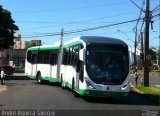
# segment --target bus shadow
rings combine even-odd
[[[32,83],[39,85],[54,86],[55,87],[61,87],[61,84],[57,82],[55,82],[43,81],[42,83],[38,83],[36,80]]]
[[[26,84],[14,83],[5,83],[5,85],[9,87],[16,86],[25,86]]]
[[[160,104],[157,102],[153,101],[153,100],[146,97],[133,91],[131,91],[127,97],[121,98],[108,98],[104,97],[106,98],[89,97],[83,98],[86,102],[93,103],[109,104],[114,104],[129,105],[139,105],[154,106],[159,106]]]
[[[10,75],[12,76],[6,76],[5,80],[9,80],[7,81],[12,80],[34,80],[26,76],[16,76]]]
[[[139,105],[154,106],[159,106],[160,104],[154,101],[153,100],[142,95],[133,91],[130,91],[129,95],[127,97],[121,98],[104,97],[88,97],[78,96],[78,98],[80,98],[87,102],[92,103],[110,104],[114,104],[129,105]],[[61,88],[61,84],[59,83],[51,83],[46,81],[45,83],[44,81],[42,85],[53,86],[59,88]],[[73,94],[73,91],[71,89],[67,88],[64,89],[66,90],[70,93],[67,94]],[[33,83],[37,84],[39,83],[35,82]]]

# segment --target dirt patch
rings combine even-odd
[[[0,85],[0,93],[7,90],[7,86],[3,85]]]

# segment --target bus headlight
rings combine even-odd
[[[124,90],[128,87],[129,83],[128,81],[122,86],[121,90]]]
[[[90,81],[86,78],[85,79],[86,84],[89,89],[96,89]]]

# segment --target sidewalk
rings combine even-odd
[[[25,73],[13,73],[13,76],[25,76]]]
[[[0,85],[0,93],[7,90],[7,86],[5,85]]]

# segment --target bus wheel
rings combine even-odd
[[[62,89],[65,89],[65,83],[64,85],[62,74],[61,77],[61,85]]]
[[[72,91],[74,92],[75,91],[74,84],[74,77],[72,80]]]
[[[37,83],[40,84],[42,83],[41,76],[42,75],[38,74],[37,79]]]

